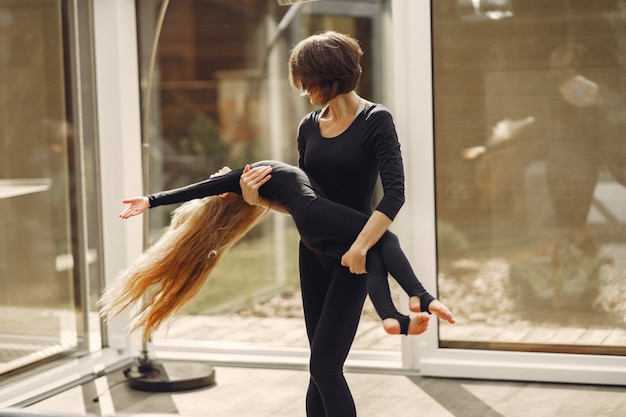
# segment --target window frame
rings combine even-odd
[[[395,109],[396,123],[403,150],[407,180],[407,201],[396,221],[400,238],[418,275],[428,290],[437,289],[437,272],[434,149],[432,47],[431,2],[411,2],[400,0],[392,0],[394,49]],[[439,347],[438,327],[433,319],[429,331],[417,338],[406,338],[403,348],[403,366],[408,369],[419,370],[420,375],[427,376],[575,383],[624,385],[626,380],[626,357],[605,355],[457,349]]]

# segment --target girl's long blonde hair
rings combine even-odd
[[[136,261],[120,273],[114,281],[105,291],[98,303],[102,316],[108,319],[115,316],[150,292],[131,321],[131,332],[143,327],[142,340],[149,340],[153,332],[197,294],[223,255],[261,219],[267,210],[261,207],[249,205],[236,193],[228,193],[225,197],[213,196],[187,202],[173,212],[170,227],[158,241],[138,257]]]

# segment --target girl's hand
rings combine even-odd
[[[260,187],[271,179],[271,174],[272,168],[269,166],[261,166],[251,169],[249,165],[246,165],[240,179],[240,185],[242,192],[242,197],[248,204],[260,206],[266,205],[265,200],[261,198],[258,191]]]
[[[231,168],[227,166],[224,166],[218,171],[210,175],[210,178],[214,178],[215,177],[224,175],[231,171]]]
[[[126,219],[141,214],[147,209],[149,208],[149,199],[144,196],[139,197],[134,197],[130,199],[125,199],[121,202],[124,204],[129,204],[131,205],[119,214],[119,218]]]

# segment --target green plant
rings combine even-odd
[[[555,307],[580,307],[582,302],[588,306],[594,303],[597,294],[599,276],[602,266],[606,264],[606,259],[601,256],[586,256],[572,242],[555,246],[551,259],[527,259],[512,263],[510,267],[510,280],[514,298],[523,306],[532,306],[540,304],[551,304]]]
[[[188,306],[184,309],[184,313],[197,315],[222,313],[236,311],[255,303],[262,301],[279,292],[298,286],[297,254],[299,237],[294,227],[289,227],[285,234],[284,249],[286,253],[284,266],[286,278],[285,282],[279,282],[277,278],[277,262],[275,256],[277,249],[271,229],[265,233],[257,233],[258,237],[244,239],[235,246],[226,254],[201,291]]]
[[[456,254],[465,251],[469,245],[467,239],[463,233],[451,223],[446,221],[438,220],[437,223],[437,246],[440,254],[445,255]]]

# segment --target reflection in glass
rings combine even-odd
[[[458,325],[441,327],[441,346],[550,351],[622,353],[626,334],[626,310],[622,301],[626,293],[626,163],[626,143],[623,139],[626,117],[624,68],[626,61],[624,2],[546,2],[537,1],[509,2],[511,17],[501,20],[467,19],[451,1],[433,2],[435,130],[439,267],[439,294],[460,318]]]
[[[263,19],[269,5],[262,2],[236,7],[218,2],[170,2],[160,33],[156,71],[157,77],[154,81],[149,126],[150,144],[150,191],[169,189],[204,179],[224,166],[241,166],[247,162],[273,156],[293,162],[292,145],[284,128],[290,109],[282,107],[290,92],[286,83],[280,85],[278,90],[268,92],[269,79],[280,78],[284,71],[275,74],[260,65],[284,51],[284,45],[271,45],[276,51],[254,43],[260,34],[263,40],[274,27]],[[293,276],[295,265],[277,260],[278,253],[284,259],[288,239],[293,243],[297,237],[289,223],[276,218],[254,229],[245,241],[233,249],[212,276],[209,289],[198,295],[187,311],[196,314],[228,311],[250,299],[274,293],[287,285],[287,276]],[[151,47],[156,14],[155,1],[139,2],[140,47],[146,56]],[[150,231],[153,239],[157,238],[168,224],[173,206],[150,210]],[[278,120],[268,111],[271,98],[278,104]],[[148,60],[141,62],[142,74],[147,74]],[[273,230],[278,230],[280,238],[274,236]],[[279,6],[273,2],[274,12]],[[286,259],[293,259],[291,253]]]
[[[89,263],[96,281],[96,240],[93,236],[95,219],[93,213],[85,223],[91,231],[88,250],[82,250],[81,243],[88,237],[80,235],[78,207],[82,192],[77,185],[89,182],[89,207],[94,214],[95,199],[93,163],[89,163],[89,169],[78,182],[78,150],[73,104],[76,94],[84,94],[85,102],[90,102],[89,78],[84,76],[81,90],[75,91],[72,80],[77,68],[69,65],[71,52],[67,36],[78,37],[78,28],[67,22],[67,13],[76,12],[82,25],[87,21],[86,2],[66,8],[62,1],[33,1],[5,0],[0,11],[0,373],[4,373],[49,357],[88,348],[86,335],[87,323],[86,276],[78,266],[84,261]],[[82,123],[84,130],[93,125],[92,114],[84,110]],[[83,154],[88,159],[94,156],[92,135]],[[82,59],[89,61],[89,46],[82,37],[83,47]],[[96,284],[93,294],[99,292]]]

